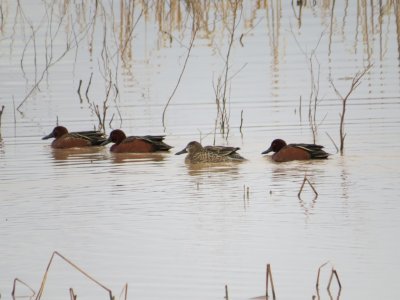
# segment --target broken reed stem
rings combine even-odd
[[[175,94],[177,90],[182,78],[188,62],[192,48],[194,43],[198,28],[195,24],[195,20],[193,17],[192,31],[192,35],[187,53],[182,69],[177,82],[169,98],[168,99],[163,111],[162,118],[162,123],[165,131],[166,126],[165,125],[165,114],[170,102]]]
[[[337,271],[333,268],[332,267],[331,274],[327,288],[328,291],[330,291],[330,288],[332,281],[334,275],[336,279],[339,287],[339,292],[341,289],[341,283],[339,279],[339,277]]]
[[[126,283],[123,288],[120,294],[120,297],[119,297],[121,300],[121,297],[124,293],[124,300],[127,300],[128,288],[128,283]]]
[[[89,279],[107,291],[111,300],[115,300],[111,290],[102,284],[87,273],[84,271],[71,261],[56,251],[54,251],[50,259],[43,277],[41,285],[36,298],[34,299],[38,300],[42,298],[41,297],[44,291],[45,285],[50,267],[52,263],[53,259],[56,255],[63,259],[66,262]]]
[[[269,280],[271,283],[272,296],[274,300],[276,299],[275,291],[274,286],[272,275],[271,267],[270,264],[267,264],[266,275],[266,298],[267,300],[269,296],[268,292],[269,286]]]
[[[316,284],[316,288],[318,291],[319,285],[320,273],[322,268],[330,262],[328,261],[327,261],[318,268],[317,279]]]
[[[228,290],[228,286],[226,284],[225,287],[225,299],[228,300],[229,300]]]
[[[15,297],[16,287],[17,282],[21,283],[22,284],[28,288],[32,293],[32,295],[28,297],[33,297],[35,294],[35,292],[28,284],[21,280],[17,278],[14,279],[13,287],[11,295],[13,296],[13,299],[17,297],[16,295]]]
[[[333,144],[336,150],[336,154],[337,153],[339,152],[339,148],[338,147],[331,136],[330,137],[329,133],[326,132],[326,134]]]
[[[69,289],[70,295],[70,299],[72,300],[76,300],[77,298],[77,296],[74,292],[72,288]]]
[[[318,193],[311,182],[309,180],[305,174],[302,184],[298,193],[298,198],[301,198],[301,194],[303,190],[305,183],[306,182],[307,182],[313,191],[316,197],[318,196]]]

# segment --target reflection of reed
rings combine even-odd
[[[19,101],[18,109],[37,92],[53,66],[75,51],[75,63],[82,50],[88,52],[92,61],[98,64],[98,76],[106,82],[105,86],[118,85],[117,76],[122,60],[123,75],[132,77],[134,57],[135,39],[134,30],[139,22],[156,22],[159,34],[157,44],[162,47],[165,41],[177,40],[179,43],[193,33],[193,29],[198,30],[198,36],[208,41],[208,45],[217,52],[221,42],[230,43],[227,38],[232,31],[232,19],[237,18],[237,24],[246,27],[253,27],[260,18],[260,11],[265,11],[266,21],[266,28],[272,55],[271,73],[273,87],[279,85],[280,61],[285,51],[282,41],[284,8],[293,9],[295,4],[284,6],[280,0],[245,2],[239,0],[231,1],[202,1],[194,0],[182,1],[174,0],[166,2],[161,0],[149,1],[143,0],[97,1],[93,0],[76,3],[72,1],[60,1],[40,2],[43,15],[32,17],[28,14],[26,3],[19,1],[14,3],[10,0],[0,2],[0,35],[9,37],[10,53],[15,56],[16,43],[22,35],[24,45],[20,55],[21,71],[25,77],[28,86],[26,95]],[[324,1],[299,1],[293,14],[300,26],[304,15],[310,11],[314,14],[318,13],[323,23],[329,31],[329,57],[332,50],[331,45],[337,35],[344,35],[348,20],[349,5],[355,5],[356,11],[352,25],[355,29],[353,50],[357,53],[364,53],[369,64],[373,59],[374,49],[374,40],[379,41],[379,54],[381,59],[388,52],[390,19],[394,14],[397,33],[398,52],[400,57],[400,10],[398,0],[375,1],[359,0],[355,3],[347,0],[340,2],[336,0]],[[233,9],[235,3],[244,8],[237,10]],[[358,46],[361,41],[362,49]]]
[[[317,202],[318,194],[315,185],[312,184],[310,178],[317,178],[323,176],[323,169],[313,167],[313,171],[310,175],[310,166],[315,166],[316,162],[304,161],[293,164],[288,164],[274,163],[271,158],[271,162],[273,166],[271,179],[275,187],[281,191],[285,191],[289,188],[290,190],[290,194],[297,195],[299,206],[303,210],[306,217],[309,217]],[[303,192],[303,186],[308,181],[310,189]],[[300,189],[293,187],[294,182],[296,186],[300,185]],[[309,190],[314,194],[308,195],[309,194]],[[289,187],[285,185],[290,183]],[[304,192],[308,193],[303,196]],[[305,199],[310,196],[310,199]],[[306,176],[303,174],[309,174]]]
[[[0,141],[1,139],[1,125],[2,115],[4,111],[5,108],[3,104],[0,110]]]
[[[281,51],[280,47],[279,47],[281,23],[282,9],[281,2],[280,0],[270,1],[270,5],[267,8],[266,14],[269,43],[272,55],[272,64],[271,68],[272,80],[272,86],[274,87],[279,84],[279,69],[280,59],[279,55]]]
[[[394,8],[395,12],[396,23],[397,41],[398,57],[400,60],[400,5],[397,0],[396,2],[395,0]]]

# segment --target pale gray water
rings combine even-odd
[[[301,27],[295,16],[300,11],[296,4],[272,2],[265,6],[246,0],[236,32],[229,63],[230,127],[228,139],[216,134],[216,143],[239,146],[248,161],[234,165],[207,166],[196,168],[185,165],[183,156],[175,156],[189,141],[202,139],[202,144],[212,144],[217,111],[213,87],[223,70],[228,44],[229,33],[224,24],[231,28],[233,19],[228,8],[203,7],[209,17],[198,32],[180,84],[166,111],[165,131],[162,122],[162,112],[179,78],[190,42],[192,19],[180,1],[181,17],[166,4],[164,14],[157,7],[158,1],[149,3],[146,13],[141,14],[142,4],[135,2],[133,21],[139,20],[131,35],[129,29],[120,32],[120,3],[114,3],[113,12],[108,2],[100,3],[96,20],[92,22],[94,3],[85,1],[85,20],[81,4],[74,5],[56,1],[54,6],[40,2],[21,3],[22,12],[13,1],[1,1],[0,54],[0,105],[6,106],[2,118],[0,153],[0,292],[3,299],[10,299],[13,279],[18,277],[37,291],[52,252],[58,250],[118,295],[125,283],[129,285],[128,299],[223,299],[225,283],[229,286],[230,299],[248,299],[265,293],[265,265],[271,263],[278,299],[310,299],[314,295],[317,270],[325,261],[331,261],[321,280],[321,299],[329,299],[326,288],[331,265],[337,268],[343,288],[339,299],[399,299],[398,287],[400,215],[399,169],[400,149],[399,47],[396,21],[400,16],[398,4],[388,1],[372,7],[369,1],[336,1],[331,25],[332,0],[302,8]],[[88,97],[102,108],[109,82],[107,70],[111,71],[112,84],[119,88],[115,102],[115,89],[111,89],[106,130],[113,114],[112,128],[122,127],[128,134],[167,134],[166,142],[176,147],[169,153],[145,155],[112,155],[107,147],[88,150],[55,151],[41,137],[49,133],[57,121],[71,130],[87,130],[97,126],[97,120],[85,98],[85,91],[93,71]],[[280,137],[290,142],[313,142],[308,117],[310,89],[310,56],[313,49],[320,64],[317,142],[326,146],[328,152],[337,153],[326,132],[339,144],[339,116],[341,104],[329,81],[330,76],[343,95],[347,93],[353,75],[369,64],[374,65],[349,100],[346,115],[345,155],[335,154],[327,161],[276,163],[260,155],[274,138]],[[42,299],[69,299],[68,290],[72,286],[79,299],[106,299],[107,293],[57,258],[52,265]],[[14,111],[43,73],[47,61],[59,58],[65,49],[68,38],[72,49],[46,71],[39,86],[20,108],[22,114]],[[315,201],[310,188],[306,185],[302,201],[297,196],[305,173],[320,194]],[[81,79],[83,103],[76,93]],[[26,289],[19,285],[18,295],[27,295]],[[318,61],[313,60],[315,77],[318,71]],[[31,39],[31,24],[35,31],[35,44]],[[239,129],[243,110],[242,135]],[[107,40],[103,44],[105,23]]]

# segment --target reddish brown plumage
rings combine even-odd
[[[284,162],[294,160],[307,160],[311,158],[311,157],[310,153],[303,149],[289,146],[286,146],[277,152],[272,155],[272,159],[277,162]]]
[[[277,162],[285,162],[295,160],[321,159],[326,159],[330,155],[323,150],[323,146],[314,144],[307,144],[303,143],[297,144],[291,144],[287,145],[285,141],[281,139],[275,139],[267,150],[263,151],[262,154],[266,154],[272,152],[276,152],[272,155],[272,159]]]
[[[112,142],[115,144],[110,148],[110,152],[119,153],[129,153],[127,152],[136,153],[149,153],[159,151],[167,151],[172,147],[168,145],[163,142],[164,136],[153,136],[149,135],[145,136],[134,136],[126,137],[125,133],[121,129],[116,129],[111,132],[109,138],[102,145]]]
[[[106,140],[104,134],[98,131],[89,131],[75,132],[69,133],[65,127],[61,126],[56,126],[50,134],[42,138],[43,139],[55,138],[51,145],[52,148],[61,149],[73,148],[78,147],[84,147],[95,146],[99,145]]]
[[[112,145],[110,149],[111,152],[120,153],[128,152],[143,153],[155,152],[154,146],[148,142],[144,140],[138,139],[131,139],[131,140],[117,144]]]

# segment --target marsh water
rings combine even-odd
[[[400,236],[400,35],[400,8],[397,1],[173,1],[4,1],[0,3],[0,107],[4,105],[1,121],[0,164],[0,293],[2,299],[10,299],[14,279],[19,278],[37,292],[53,251],[58,251],[113,292],[118,298],[124,284],[128,283],[128,299],[224,299],[227,284],[230,299],[247,299],[265,295],[266,264],[271,264],[277,299],[311,299],[314,294],[318,268],[328,262],[321,270],[319,299],[399,299]],[[167,143],[175,147],[168,153],[146,154],[110,154],[108,146],[90,149],[54,150],[41,137],[48,134],[57,123],[73,131],[99,128],[96,106],[107,133],[113,128],[122,128],[128,135],[165,134]],[[70,299],[69,288],[81,299],[109,299],[108,293],[59,257],[55,257],[50,267],[42,299]],[[193,139],[208,144],[239,146],[247,161],[237,164],[189,166],[175,154]],[[328,160],[278,163],[261,154],[276,137],[291,142],[311,143],[315,138],[331,155]],[[349,92],[344,121],[345,138],[343,155],[339,154],[341,101]],[[343,289],[333,280],[329,293],[326,289],[332,267],[336,269]],[[18,282],[15,296],[31,296],[27,287]],[[306,175],[318,194],[307,183],[299,197],[298,192]],[[352,91],[352,79],[366,71]]]

